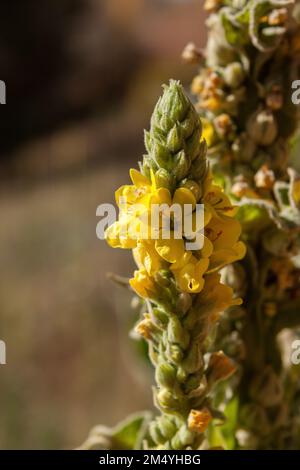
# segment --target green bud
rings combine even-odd
[[[189,350],[186,357],[185,358],[182,362],[182,366],[185,370],[186,371],[191,374],[196,372],[201,368],[203,367],[204,363],[199,344],[196,342],[194,342],[189,349]]]
[[[182,131],[184,138],[187,139],[193,134],[195,128],[199,122],[199,118],[194,109],[191,109],[188,114],[187,118],[183,120],[180,124],[180,127]],[[200,125],[201,127],[201,123],[200,121]]]
[[[169,86],[165,86],[163,96],[159,99],[151,119],[151,126],[150,131],[145,133],[145,144],[148,154],[143,160],[142,172],[149,177],[150,169],[153,170],[159,187],[165,187],[172,191],[175,189],[175,183],[180,181],[189,176],[191,169],[191,164],[193,161],[193,174],[190,178],[196,180],[197,185],[202,186],[206,172],[206,146],[204,141],[200,142],[202,129],[201,123],[194,107],[188,98],[179,82],[174,81],[170,81]]]
[[[159,308],[153,308],[152,312],[155,319],[158,320],[159,323],[166,324],[168,321],[168,317],[164,310],[163,310]]]
[[[196,128],[192,135],[186,142],[186,151],[191,161],[194,161],[197,156],[199,155],[199,144],[201,136],[201,127],[199,126],[200,127]]]
[[[160,364],[159,364],[156,369],[156,380],[159,385],[165,387],[169,388],[173,388],[174,384],[176,380],[176,369],[170,364],[165,362]]]
[[[164,444],[165,440],[165,437],[162,435],[160,427],[158,422],[156,421],[154,421],[150,423],[149,428],[149,433],[151,438],[154,442],[156,444]]]
[[[164,415],[159,418],[159,423],[161,434],[167,439],[171,439],[177,431],[177,427],[172,417],[166,416],[168,415]]]
[[[171,162],[171,154],[166,146],[165,146],[156,140],[151,143],[151,149],[150,158],[151,156],[159,168],[169,169]]]
[[[183,140],[181,134],[182,134],[179,126],[175,124],[172,128],[168,134],[167,139],[167,146],[170,151],[174,153],[178,152],[182,147],[183,145]]]
[[[178,318],[174,316],[170,318],[168,326],[168,339],[170,343],[177,344],[181,346],[185,350],[189,343],[189,336],[188,332],[184,329],[180,322]]]
[[[176,177],[176,180],[179,181],[186,177],[189,171],[190,167],[190,159],[188,155],[185,151],[186,150],[181,150],[174,158],[174,173]]]
[[[186,425],[184,425],[179,429],[178,436],[181,444],[184,447],[191,445],[193,445],[192,444],[194,440],[194,433],[189,430]]]
[[[155,178],[156,184],[158,188],[166,188],[170,190],[171,192],[174,185],[174,177],[166,170],[162,168],[160,168],[155,174]]]
[[[162,115],[167,115],[173,121],[181,121],[185,119],[190,109],[190,102],[184,92],[182,87],[179,82],[174,80],[170,80],[169,86],[164,85],[164,93],[161,99],[158,104],[158,108]]]
[[[167,388],[161,388],[156,394],[156,399],[157,405],[165,411],[176,411],[180,408],[180,404],[176,398],[174,398],[173,393],[166,389]]]
[[[172,361],[176,364],[180,363],[182,361],[184,354],[182,350],[178,345],[174,344],[168,344],[167,347],[167,354],[171,361]]]

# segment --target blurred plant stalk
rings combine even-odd
[[[224,270],[223,278],[244,300],[243,307],[232,307],[223,318],[216,340],[220,349],[239,364],[239,380],[232,383],[231,392],[228,388],[219,391],[215,401],[230,414],[230,423],[210,435],[212,445],[223,445],[228,448],[273,449],[291,449],[300,447],[299,398],[299,372],[290,363],[288,368],[283,365],[282,354],[277,342],[277,335],[285,328],[296,328],[300,326],[300,291],[299,280],[300,178],[295,169],[289,166],[290,143],[292,138],[296,141],[299,122],[299,109],[292,102],[292,82],[300,77],[300,31],[299,27],[300,5],[297,0],[205,0],[204,7],[210,15],[207,20],[208,38],[205,52],[201,53],[190,43],[184,53],[185,60],[192,63],[199,61],[200,69],[192,84],[192,92],[197,96],[197,107],[204,126],[203,134],[208,145],[208,154],[214,177],[239,208],[238,217],[243,227],[243,239],[247,245],[247,254],[244,260]]]

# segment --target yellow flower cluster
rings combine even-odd
[[[186,231],[180,239],[176,238],[171,230],[169,239],[164,239],[160,225],[155,238],[145,237],[142,221],[151,217],[151,208],[154,203],[169,208],[174,204],[178,204],[183,207],[188,204],[193,208],[192,219],[195,215],[195,210],[198,195],[197,184],[191,185],[191,189],[184,187],[177,188],[172,196],[168,188],[158,188],[153,173],[150,180],[135,169],[131,169],[130,174],[133,185],[122,186],[116,193],[116,201],[120,209],[119,220],[109,227],[106,232],[106,238],[109,244],[114,247],[133,249],[134,258],[139,269],[135,273],[134,278],[130,280],[131,287],[142,297],[152,299],[155,291],[154,274],[161,269],[169,269],[173,274],[180,291],[190,293],[199,293],[203,289],[205,282],[205,276],[245,256],[245,245],[239,239],[241,232],[240,224],[234,217],[236,210],[232,205],[228,198],[218,186],[214,185],[210,174],[206,178],[201,202],[204,206],[204,214],[203,241],[201,250],[190,250],[186,249]]]

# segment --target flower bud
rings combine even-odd
[[[179,182],[188,176],[191,170],[191,163],[194,162],[192,179],[200,180],[203,184],[206,171],[206,148],[205,144],[201,139],[202,126],[196,111],[193,105],[185,94],[181,85],[177,82],[171,80],[169,86],[165,86],[163,95],[158,101],[151,119],[151,126],[150,131],[145,133],[145,144],[148,154],[143,160],[142,171],[145,175],[149,177],[151,168],[153,170],[158,186],[174,190],[175,182]]]
[[[156,369],[156,380],[159,385],[164,387],[171,388],[173,387],[176,379],[176,369],[171,365],[166,362],[159,364]]]
[[[166,170],[162,168],[159,169],[159,170],[155,172],[155,181],[158,189],[159,188],[166,188],[170,190],[171,191],[174,185],[174,179],[172,175]]]
[[[177,426],[172,417],[165,415],[163,415],[158,419],[161,433],[166,439],[171,439],[177,431]]]
[[[165,438],[162,433],[160,428],[159,423],[156,422],[158,421],[154,421],[150,423],[149,428],[149,433],[151,438],[155,443],[156,444],[162,444],[165,442]]]
[[[264,109],[266,110],[260,110],[251,115],[247,123],[247,129],[248,133],[255,143],[264,146],[268,146],[272,144],[276,138],[278,133],[278,127],[276,119],[271,110]]]
[[[180,127],[176,124],[175,124],[169,132],[167,138],[167,146],[170,151],[175,153],[179,151],[182,148],[183,144],[183,139],[182,139]]]
[[[182,368],[183,366],[184,370],[190,374],[197,372],[202,366],[203,368],[203,358],[200,349],[199,344],[196,343],[198,342],[194,342],[190,347],[186,357],[184,359],[182,363]]]
[[[208,426],[212,419],[212,416],[210,412],[207,408],[203,408],[202,410],[191,410],[191,411],[188,417],[188,426],[189,430],[190,430],[197,433],[201,433],[205,432]]]
[[[186,425],[183,425],[179,430],[178,434],[177,436],[180,442],[181,446],[185,447],[190,445],[192,444],[194,440],[194,436],[192,432],[188,429]]]
[[[161,388],[156,394],[156,398],[158,406],[159,406],[165,410],[173,411],[177,411],[178,410],[180,406],[178,402],[174,397],[172,392],[171,392],[165,388]]]
[[[177,344],[183,348],[184,349],[188,346],[190,338],[188,333],[183,327],[180,322],[178,318],[174,316],[170,318],[168,326],[168,340],[170,343]]]

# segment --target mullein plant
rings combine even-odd
[[[200,69],[192,84],[192,92],[197,98],[197,109],[203,124],[203,134],[208,145],[208,155],[214,177],[228,195],[232,203],[239,206],[238,218],[242,226],[243,238],[247,246],[247,254],[243,261],[223,269],[222,277],[244,300],[243,306],[232,306],[223,317],[214,344],[239,365],[231,385],[219,389],[215,395],[215,403],[221,405],[230,417],[222,428],[211,427],[210,435],[211,445],[222,445],[226,448],[275,449],[300,448],[300,399],[299,368],[283,360],[283,353],[278,343],[278,334],[287,328],[296,330],[300,325],[299,247],[300,211],[300,177],[289,161],[290,144],[297,132],[299,110],[291,100],[293,80],[300,78],[300,32],[298,20],[300,16],[300,4],[292,0],[205,0],[204,7],[208,13],[208,37],[206,49],[202,51],[191,44],[184,50],[184,58],[191,62],[200,62]]]
[[[154,404],[160,412],[146,423],[138,416],[113,430],[98,427],[94,430],[83,447],[132,448],[179,450],[194,449],[207,445],[206,435],[209,424],[224,419],[223,414],[213,406],[212,397],[216,384],[225,380],[235,372],[235,364],[222,351],[214,348],[214,331],[220,316],[227,308],[240,305],[243,301],[235,295],[232,288],[221,282],[220,270],[225,266],[244,257],[246,249],[244,243],[240,241],[241,227],[235,216],[237,208],[233,206],[221,188],[214,183],[206,157],[206,143],[202,136],[202,126],[198,115],[179,82],[170,81],[158,102],[152,115],[150,131],[145,133],[145,144],[147,152],[138,169],[130,169],[132,184],[123,186],[116,193],[116,202],[120,209],[118,220],[106,230],[106,239],[112,247],[130,249],[138,268],[129,282],[131,288],[141,299],[143,306],[141,317],[135,327],[135,333],[147,340],[150,359],[155,369]],[[143,221],[150,215],[153,204],[162,205],[164,213],[169,215],[173,204],[192,207],[193,227],[197,204],[203,204],[202,249],[187,250],[187,241],[192,235],[186,232],[180,238],[174,236],[175,215],[172,213],[170,238],[163,237],[160,223],[155,239],[145,237],[142,229]],[[119,438],[127,433],[134,436],[130,442],[125,443]]]

